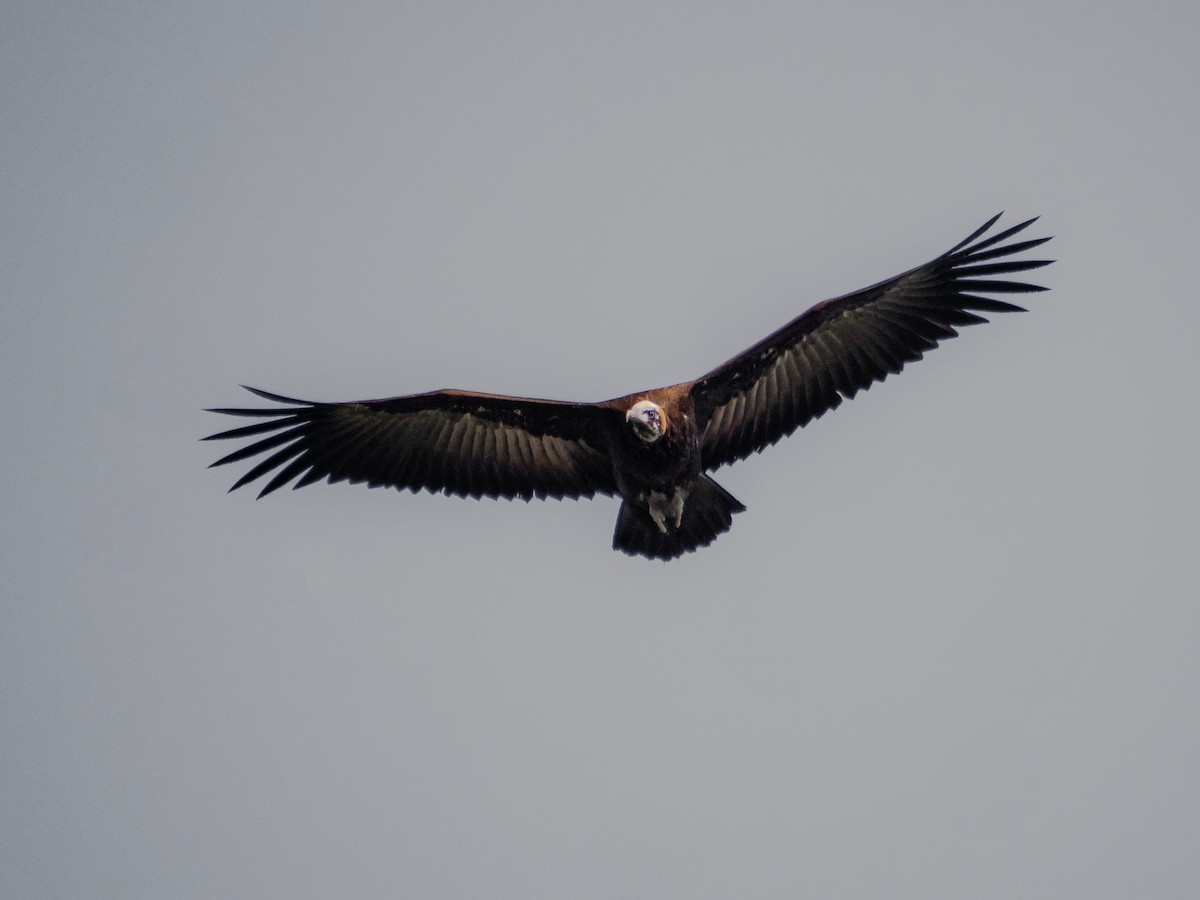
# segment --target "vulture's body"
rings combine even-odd
[[[982,295],[1041,291],[1042,287],[997,277],[1045,266],[1049,261],[1010,258],[1050,238],[1003,243],[1035,220],[984,237],[998,215],[941,257],[870,288],[819,303],[771,335],[699,379],[597,403],[574,403],[449,390],[385,399],[343,403],[307,402],[251,389],[257,395],[286,406],[263,409],[218,409],[219,413],[267,420],[213,435],[207,439],[257,438],[212,465],[220,465],[268,454],[236,482],[231,490],[271,473],[260,497],[294,480],[296,488],[325,479],[477,497],[537,498],[618,495],[622,498],[613,547],[631,554],[667,560],[711,543],[744,507],[706,473],[760,450],[924,354],[963,326],[987,321],[977,313],[1019,311],[1021,307]]]

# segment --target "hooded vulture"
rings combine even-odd
[[[986,322],[980,314],[1022,311],[1020,306],[985,296],[1041,291],[1045,288],[1005,277],[1049,264],[1050,260],[1012,258],[1047,241],[1049,237],[1011,241],[1036,218],[988,235],[999,214],[948,251],[929,262],[870,287],[816,305],[748,349],[695,380],[595,403],[558,401],[449,390],[382,399],[335,403],[303,401],[247,387],[253,394],[280,405],[268,408],[220,408],[212,412],[264,420],[215,434],[205,440],[249,439],[253,441],[212,464],[216,467],[264,455],[229,490],[268,476],[260,498],[292,481],[297,489],[323,479],[479,498],[585,498],[604,493],[622,498],[612,546],[626,554],[669,560],[708,544],[731,527],[732,516],[746,508],[707,474],[769,446],[952,337],[958,327]]]

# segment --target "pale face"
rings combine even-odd
[[[643,400],[633,405],[626,414],[626,419],[638,438],[647,443],[652,443],[658,440],[664,432],[666,423],[665,411],[657,404],[647,400]]]

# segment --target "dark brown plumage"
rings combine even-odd
[[[1049,241],[1049,237],[1003,243],[1030,225],[1035,218],[986,237],[997,215],[946,253],[925,264],[863,290],[819,303],[774,333],[697,380],[596,403],[575,403],[448,390],[377,400],[342,403],[309,402],[247,388],[258,396],[286,406],[261,409],[223,408],[213,412],[266,419],[205,438],[256,440],[212,464],[218,466],[268,454],[233,484],[232,490],[269,475],[260,497],[294,480],[294,489],[325,479],[475,497],[576,498],[605,494],[623,497],[613,548],[636,555],[667,560],[711,543],[745,507],[705,474],[765,448],[958,333],[955,328],[987,321],[979,313],[1021,311],[1021,307],[979,295],[1036,292],[1045,288],[1002,277],[1047,265],[1051,261],[1010,258]]]

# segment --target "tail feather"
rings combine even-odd
[[[747,508],[722,487],[706,475],[702,476],[686,499],[680,526],[664,532],[654,523],[647,510],[628,501],[622,502],[613,540],[613,548],[629,555],[638,555],[653,559],[669,560],[708,545],[731,527],[733,514],[743,511]]]

